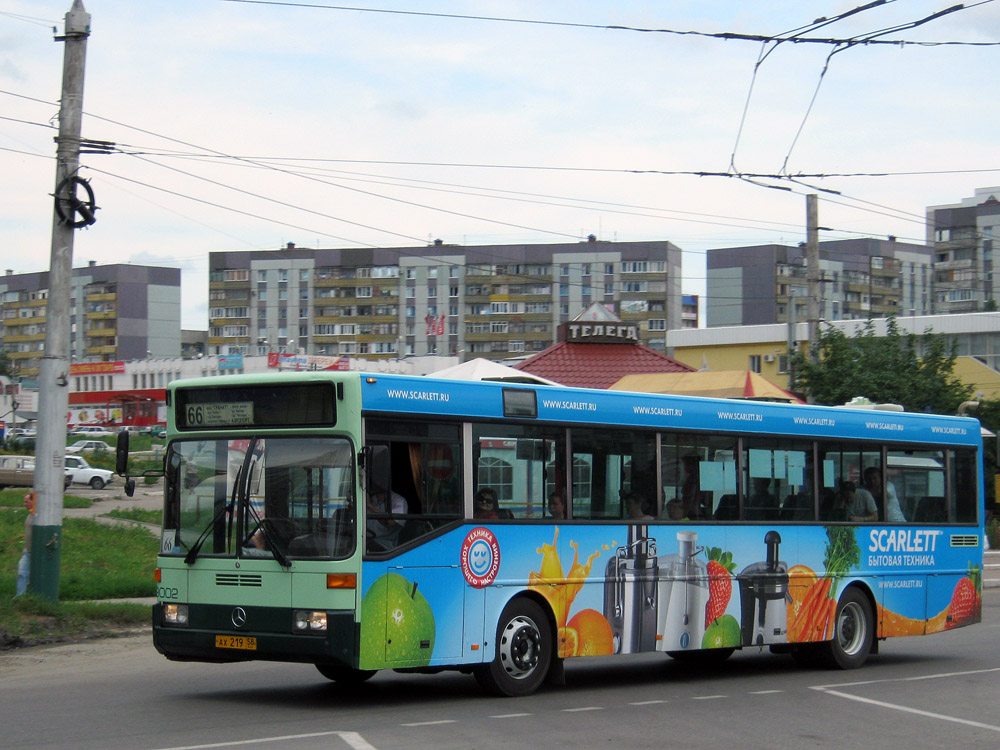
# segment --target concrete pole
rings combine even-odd
[[[35,489],[38,494],[36,516],[32,533],[29,590],[54,601],[59,599],[59,571],[61,551],[65,450],[66,446],[70,336],[69,322],[75,211],[67,211],[67,222],[59,218],[54,206],[44,349],[40,367],[38,438],[36,454]],[[56,194],[66,179],[76,176],[79,165],[86,46],[90,31],[90,16],[85,10],[82,0],[75,0],[65,18],[65,35],[56,39],[65,42],[59,133],[57,140]]]
[[[788,289],[787,322],[787,353],[788,371],[788,391],[794,390],[794,368],[792,365],[793,354],[796,349],[796,337],[795,333],[796,325],[796,297],[794,294],[794,286],[789,282]]]
[[[807,290],[807,323],[810,360],[815,363],[819,359],[818,333],[821,304],[819,257],[818,240],[818,198],[816,194],[810,194],[805,197],[807,201],[806,268]]]

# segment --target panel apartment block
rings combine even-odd
[[[382,358],[434,354],[502,359],[543,350],[556,341],[556,328],[596,301],[611,307],[625,320],[638,323],[643,344],[663,351],[666,331],[682,324],[681,249],[668,242],[601,242],[592,239],[582,243],[464,246],[436,243],[426,247],[306,249],[290,244],[282,250],[210,253],[208,350],[213,354],[300,352],[309,354]]]

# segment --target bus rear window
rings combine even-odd
[[[336,424],[336,401],[333,383],[300,383],[200,388],[179,388],[175,393],[175,425],[181,430],[282,427],[307,427],[332,426]]]

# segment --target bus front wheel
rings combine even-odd
[[[487,691],[497,695],[514,697],[530,695],[542,684],[548,672],[553,656],[553,638],[549,621],[543,609],[531,599],[521,598],[511,601],[505,608],[498,623],[493,660],[477,667],[474,674],[480,685]]]
[[[328,679],[344,685],[356,685],[366,681],[375,675],[378,670],[362,670],[338,664],[315,664],[316,667],[320,674]]]
[[[826,661],[830,667],[842,669],[853,669],[862,666],[871,652],[875,635],[875,625],[870,602],[863,592],[855,588],[848,588],[844,592],[837,605],[833,639],[826,646]]]

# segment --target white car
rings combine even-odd
[[[101,489],[113,480],[115,474],[109,470],[92,467],[81,455],[66,455],[65,460],[65,473],[70,483],[77,484],[86,484],[95,489]]]
[[[66,454],[77,454],[83,452],[96,452],[98,453],[112,450],[111,446],[104,442],[99,440],[78,440],[66,448]]]
[[[107,437],[114,436],[116,433],[110,430],[100,426],[88,426],[78,426],[70,430],[68,434],[77,435],[81,435],[87,437]]]

